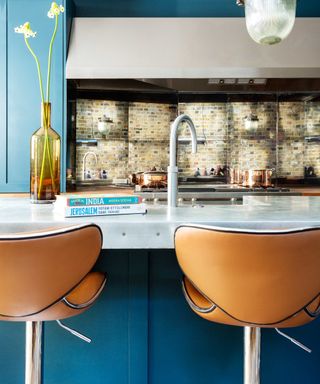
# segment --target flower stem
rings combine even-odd
[[[50,90],[51,69],[52,50],[53,44],[56,36],[58,25],[58,15],[56,15],[55,18],[55,25],[54,29],[50,43],[49,47],[48,60],[47,79],[46,97],[46,101],[49,102]]]
[[[48,161],[52,186],[55,191],[55,183],[51,158],[50,144],[49,141],[48,130],[50,122],[49,121],[49,114],[45,107],[44,114],[44,122],[45,137],[42,158],[40,176],[38,192],[38,199],[42,198],[41,197],[41,192],[43,184],[44,174],[45,170],[46,158],[48,156]],[[53,33],[51,39],[49,47],[48,60],[47,79],[46,96],[46,102],[49,102],[50,90],[51,71],[52,51],[53,44],[56,36],[58,25],[58,17],[56,14],[55,19],[55,25]],[[40,64],[38,58],[32,49],[29,43],[27,38],[25,36],[25,42],[27,47],[34,59],[36,63],[40,89],[40,93],[42,102],[43,104],[45,100],[44,98],[43,85]]]
[[[42,103],[42,114],[41,112],[42,119],[41,126],[44,131],[44,144],[42,149],[41,162],[41,167],[39,183],[38,190],[38,199],[40,199],[42,190],[45,173],[47,173],[49,168],[51,180],[52,188],[55,192],[55,186],[54,171],[52,163],[53,160],[51,156],[50,143],[50,138],[48,133],[50,126],[50,103]]]
[[[43,150],[43,154],[41,168],[39,184],[38,193],[38,199],[40,199],[41,195],[41,191],[43,182],[44,168],[46,153],[46,149],[48,144],[47,135],[46,133],[44,146]]]
[[[42,102],[44,102],[44,96],[42,80],[40,65],[39,61],[37,57],[31,47],[29,43],[27,38],[25,37],[24,39],[27,47],[31,54],[35,60],[37,68],[39,83],[40,89],[40,93]]]
[[[50,147],[48,139],[48,135],[46,135],[47,141],[48,141],[47,146],[48,157],[49,163],[50,174],[52,182],[52,187],[54,191],[55,189],[55,181],[53,173],[52,159],[51,154]]]
[[[52,182],[52,187],[54,191],[55,189],[55,182],[53,173],[53,169],[51,160],[51,156],[49,140],[48,133],[48,128],[44,128],[45,130],[45,140],[44,144],[42,161],[41,166],[40,176],[38,192],[38,199],[40,199],[43,182],[45,165],[46,160],[46,156],[48,156],[49,167],[51,180]]]
[[[43,150],[43,154],[41,168],[38,193],[38,199],[40,199],[41,195],[41,191],[43,182],[45,163],[46,155],[48,151],[48,157],[51,177],[53,186],[53,188],[55,184],[53,176],[53,171],[50,156],[49,144],[48,139],[48,127],[49,123],[48,118],[49,117],[47,112],[46,109],[44,115],[45,125],[45,141]],[[44,101],[44,96],[42,79],[41,72],[40,64],[38,59],[31,47],[26,37],[25,38],[25,42],[28,49],[32,55],[35,60],[37,68],[39,82],[41,99],[43,103]]]

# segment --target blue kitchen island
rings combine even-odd
[[[244,197],[242,205],[181,206],[168,211],[166,206],[158,204],[148,206],[148,214],[144,215],[65,219],[53,212],[52,206],[30,205],[28,198],[0,198],[0,234],[19,232],[57,226],[75,225],[84,222],[94,222],[102,228],[104,238],[103,249],[96,268],[108,272],[108,282],[104,293],[93,308],[80,316],[65,320],[67,324],[92,337],[93,342],[89,345],[66,333],[53,322],[46,323],[45,331],[44,380],[45,384],[194,384],[242,384],[242,370],[243,356],[242,329],[208,322],[198,317],[188,308],[181,291],[181,273],[177,264],[173,247],[173,236],[175,228],[181,223],[198,223],[232,228],[271,229],[314,227],[320,226],[320,197],[273,196],[257,197]],[[261,384],[285,383],[298,384],[318,383],[320,323],[316,320],[307,326],[286,330],[313,350],[311,356],[279,336],[272,329],[262,330],[262,353]],[[0,365],[1,384],[22,384],[24,375],[24,324],[0,322],[0,335],[2,346]]]

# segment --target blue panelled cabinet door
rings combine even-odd
[[[0,0],[0,127],[0,192],[29,191],[30,147],[30,138],[33,132],[40,127],[40,105],[41,101],[36,68],[34,60],[28,51],[23,40],[23,36],[14,33],[14,27],[29,21],[33,30],[38,32],[36,37],[28,40],[39,58],[43,75],[44,87],[46,82],[48,48],[55,21],[46,17],[52,1],[36,0]],[[64,48],[64,17],[61,17],[53,53],[51,85],[52,119],[52,126],[60,135],[64,143],[64,89],[65,85],[64,74],[65,53]],[[64,175],[64,158],[62,158],[62,175]]]
[[[1,186],[5,183],[6,179],[6,0],[0,0],[0,184]]]

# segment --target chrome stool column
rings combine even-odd
[[[42,384],[42,353],[43,325],[42,321],[38,321],[34,322],[30,321],[26,321],[26,346],[25,357],[26,355],[25,364],[25,384]]]
[[[250,327],[246,326],[244,329],[244,384],[260,384],[260,358],[261,336],[261,329],[259,328]]]

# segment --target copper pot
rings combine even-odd
[[[273,169],[254,170],[250,169],[251,170],[247,170],[243,171],[243,180],[242,185],[245,187],[265,187],[265,188],[273,186],[271,178],[273,173]]]
[[[230,183],[233,184],[241,184],[243,180],[243,173],[240,169],[236,168],[232,168],[231,170],[230,168]]]
[[[131,178],[132,183],[138,185],[142,187],[153,188],[163,188],[167,186],[167,172],[163,171],[149,171],[145,172],[141,172],[134,174],[130,175],[130,180]]]

